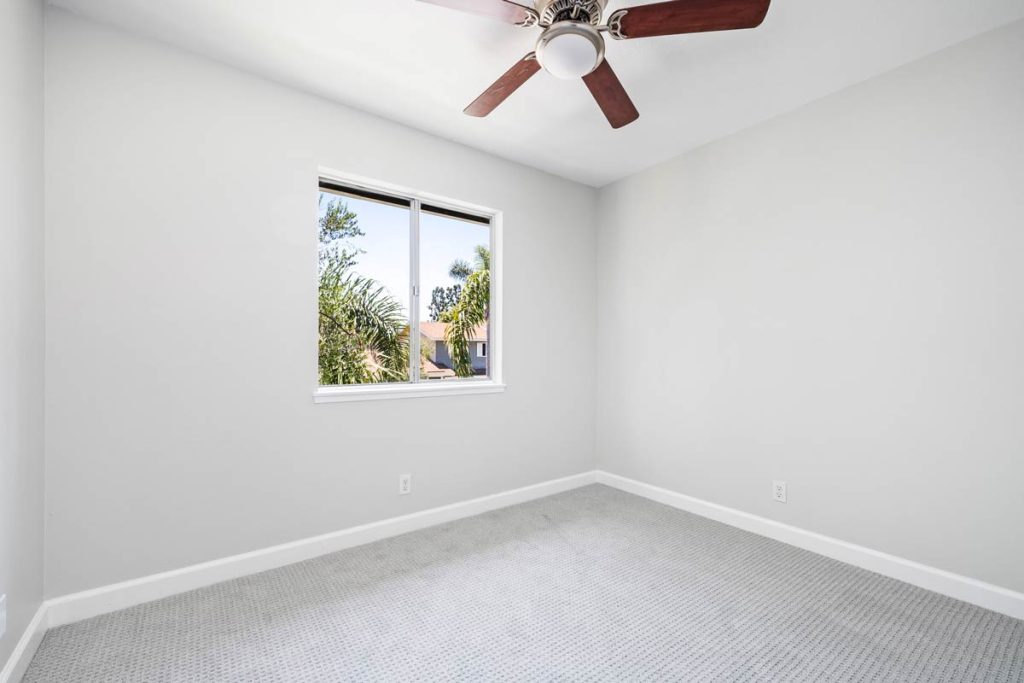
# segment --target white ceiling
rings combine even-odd
[[[539,29],[523,29],[412,0],[54,0],[54,5],[198,52],[254,73],[567,178],[599,186],[980,33],[1024,17],[1023,0],[775,0],[763,26],[753,30],[608,42],[608,57],[641,113],[639,121],[616,132],[610,128],[582,82],[560,81],[542,71],[485,120],[464,116],[462,109],[520,57],[532,50]],[[642,4],[643,0],[610,0],[609,9]]]

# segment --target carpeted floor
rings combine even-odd
[[[590,487],[341,552],[52,630],[45,638],[27,674],[27,682],[332,681],[1024,681],[1024,622],[1006,617],[603,486]]]

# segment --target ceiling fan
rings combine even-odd
[[[613,128],[619,128],[636,120],[640,115],[605,57],[604,32],[618,40],[711,31],[753,28],[759,26],[766,16],[771,0],[674,0],[620,9],[610,14],[605,24],[600,23],[608,0],[535,0],[534,8],[509,0],[420,0],[429,3],[493,18],[525,28],[538,27],[542,29],[535,51],[528,54],[504,74],[464,110],[467,115],[479,117],[487,116],[542,68],[560,79],[582,78]]]

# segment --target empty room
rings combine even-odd
[[[73,0],[2,0],[0,21],[0,683],[121,683],[407,681],[1024,682],[1024,0]]]

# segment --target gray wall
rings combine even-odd
[[[8,596],[7,632],[0,641],[0,669],[3,665],[41,602],[43,559],[43,226],[42,169],[43,149],[42,124],[43,109],[43,8],[37,0],[8,0],[0,5],[0,550],[0,593]]]
[[[434,362],[449,368],[453,368],[453,363],[448,349],[446,343],[439,341],[431,341],[435,348]],[[487,369],[487,358],[479,356],[477,352],[477,342],[471,342],[469,346],[471,364],[475,371],[483,371]]]
[[[594,349],[583,349],[559,367],[565,388],[554,394],[537,372],[554,345],[569,346],[597,321],[593,284],[596,247],[596,191],[248,76],[219,64],[51,10],[47,34],[47,487],[47,594],[56,596],[581,472],[592,467],[594,431]],[[316,405],[316,179],[319,165],[504,210],[505,394]],[[398,474],[413,472],[413,495],[397,496]],[[436,429],[458,418],[458,430]]]
[[[600,375],[597,425],[598,465],[613,472],[1017,590],[1024,590],[1024,228],[1024,23],[1016,23],[817,102],[606,188],[600,197],[598,357],[618,358],[623,347],[664,350],[631,354],[628,371]],[[771,502],[771,480],[788,480],[789,504]],[[645,321],[641,335],[630,321]]]

